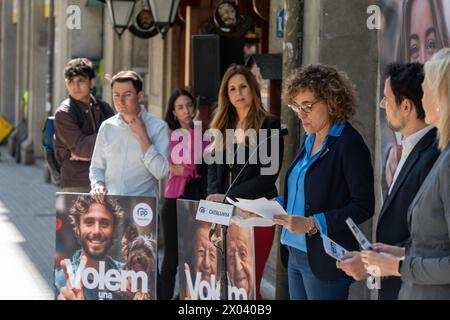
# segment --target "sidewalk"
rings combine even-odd
[[[44,183],[44,174],[42,162],[32,166],[19,165],[9,155],[6,148],[2,146],[0,150],[1,155],[0,160],[0,253],[1,257],[0,270],[0,299],[53,299],[53,278],[52,273],[55,247],[54,220],[55,216],[54,209],[54,195],[58,188],[49,184]]]

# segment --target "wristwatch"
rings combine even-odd
[[[309,218],[311,222],[310,228],[307,233],[309,235],[307,236],[312,236],[316,234],[318,231],[317,223],[314,217],[311,217]]]
[[[398,269],[398,273],[401,274],[401,270],[404,259],[405,261],[405,256],[401,257],[399,260]]]

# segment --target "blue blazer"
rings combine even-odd
[[[399,246],[406,246],[410,236],[407,221],[407,214],[408,208],[420,187],[433,166],[440,153],[437,147],[436,139],[437,131],[434,127],[420,140],[409,155],[396,180],[391,193],[386,197],[379,215],[376,234],[377,243],[378,242]]]
[[[305,216],[307,217],[323,212],[326,219],[328,236],[349,251],[359,250],[358,243],[344,221],[350,216],[356,224],[360,224],[372,217],[374,210],[374,176],[370,153],[361,136],[348,122],[339,137],[328,136],[326,147],[317,160],[308,170],[305,176]],[[345,273],[336,268],[336,261],[325,253],[320,235],[318,233],[310,237],[306,236],[308,260],[312,271],[317,278],[324,281],[331,281],[346,277]],[[287,205],[288,185],[287,181],[290,173],[305,152],[305,143],[288,170],[286,175],[284,193],[284,209]]]

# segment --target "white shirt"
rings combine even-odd
[[[428,126],[408,136],[403,138],[402,143],[402,151],[401,158],[395,172],[391,186],[390,186],[388,194],[390,194],[393,187],[401,170],[407,159],[416,145],[432,128],[432,126]]]
[[[128,126],[119,113],[102,123],[97,137],[91,162],[89,177],[92,186],[99,181],[103,181],[108,189],[108,194],[115,195],[138,196],[159,196],[159,186],[158,181],[166,177],[169,171],[169,131],[167,123],[148,113],[142,105],[139,115],[145,125],[152,144],[143,156],[141,148],[137,138],[132,133]]]

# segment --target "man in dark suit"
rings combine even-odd
[[[422,100],[423,91],[421,86],[424,79],[423,65],[416,63],[401,64],[396,63],[388,66],[383,98],[380,104],[381,108],[385,109],[388,123],[391,129],[401,134],[403,149],[400,162],[395,172],[392,184],[388,191],[378,218],[376,237],[377,242],[399,246],[404,246],[409,239],[410,235],[407,222],[407,212],[409,206],[430,170],[439,155],[436,143],[436,130],[424,122],[425,115],[422,105]],[[362,280],[368,277],[358,252],[350,252],[343,262],[337,262],[337,267],[357,280]],[[401,283],[401,277],[388,277],[382,279],[379,294],[379,300],[393,300],[397,298]]]

